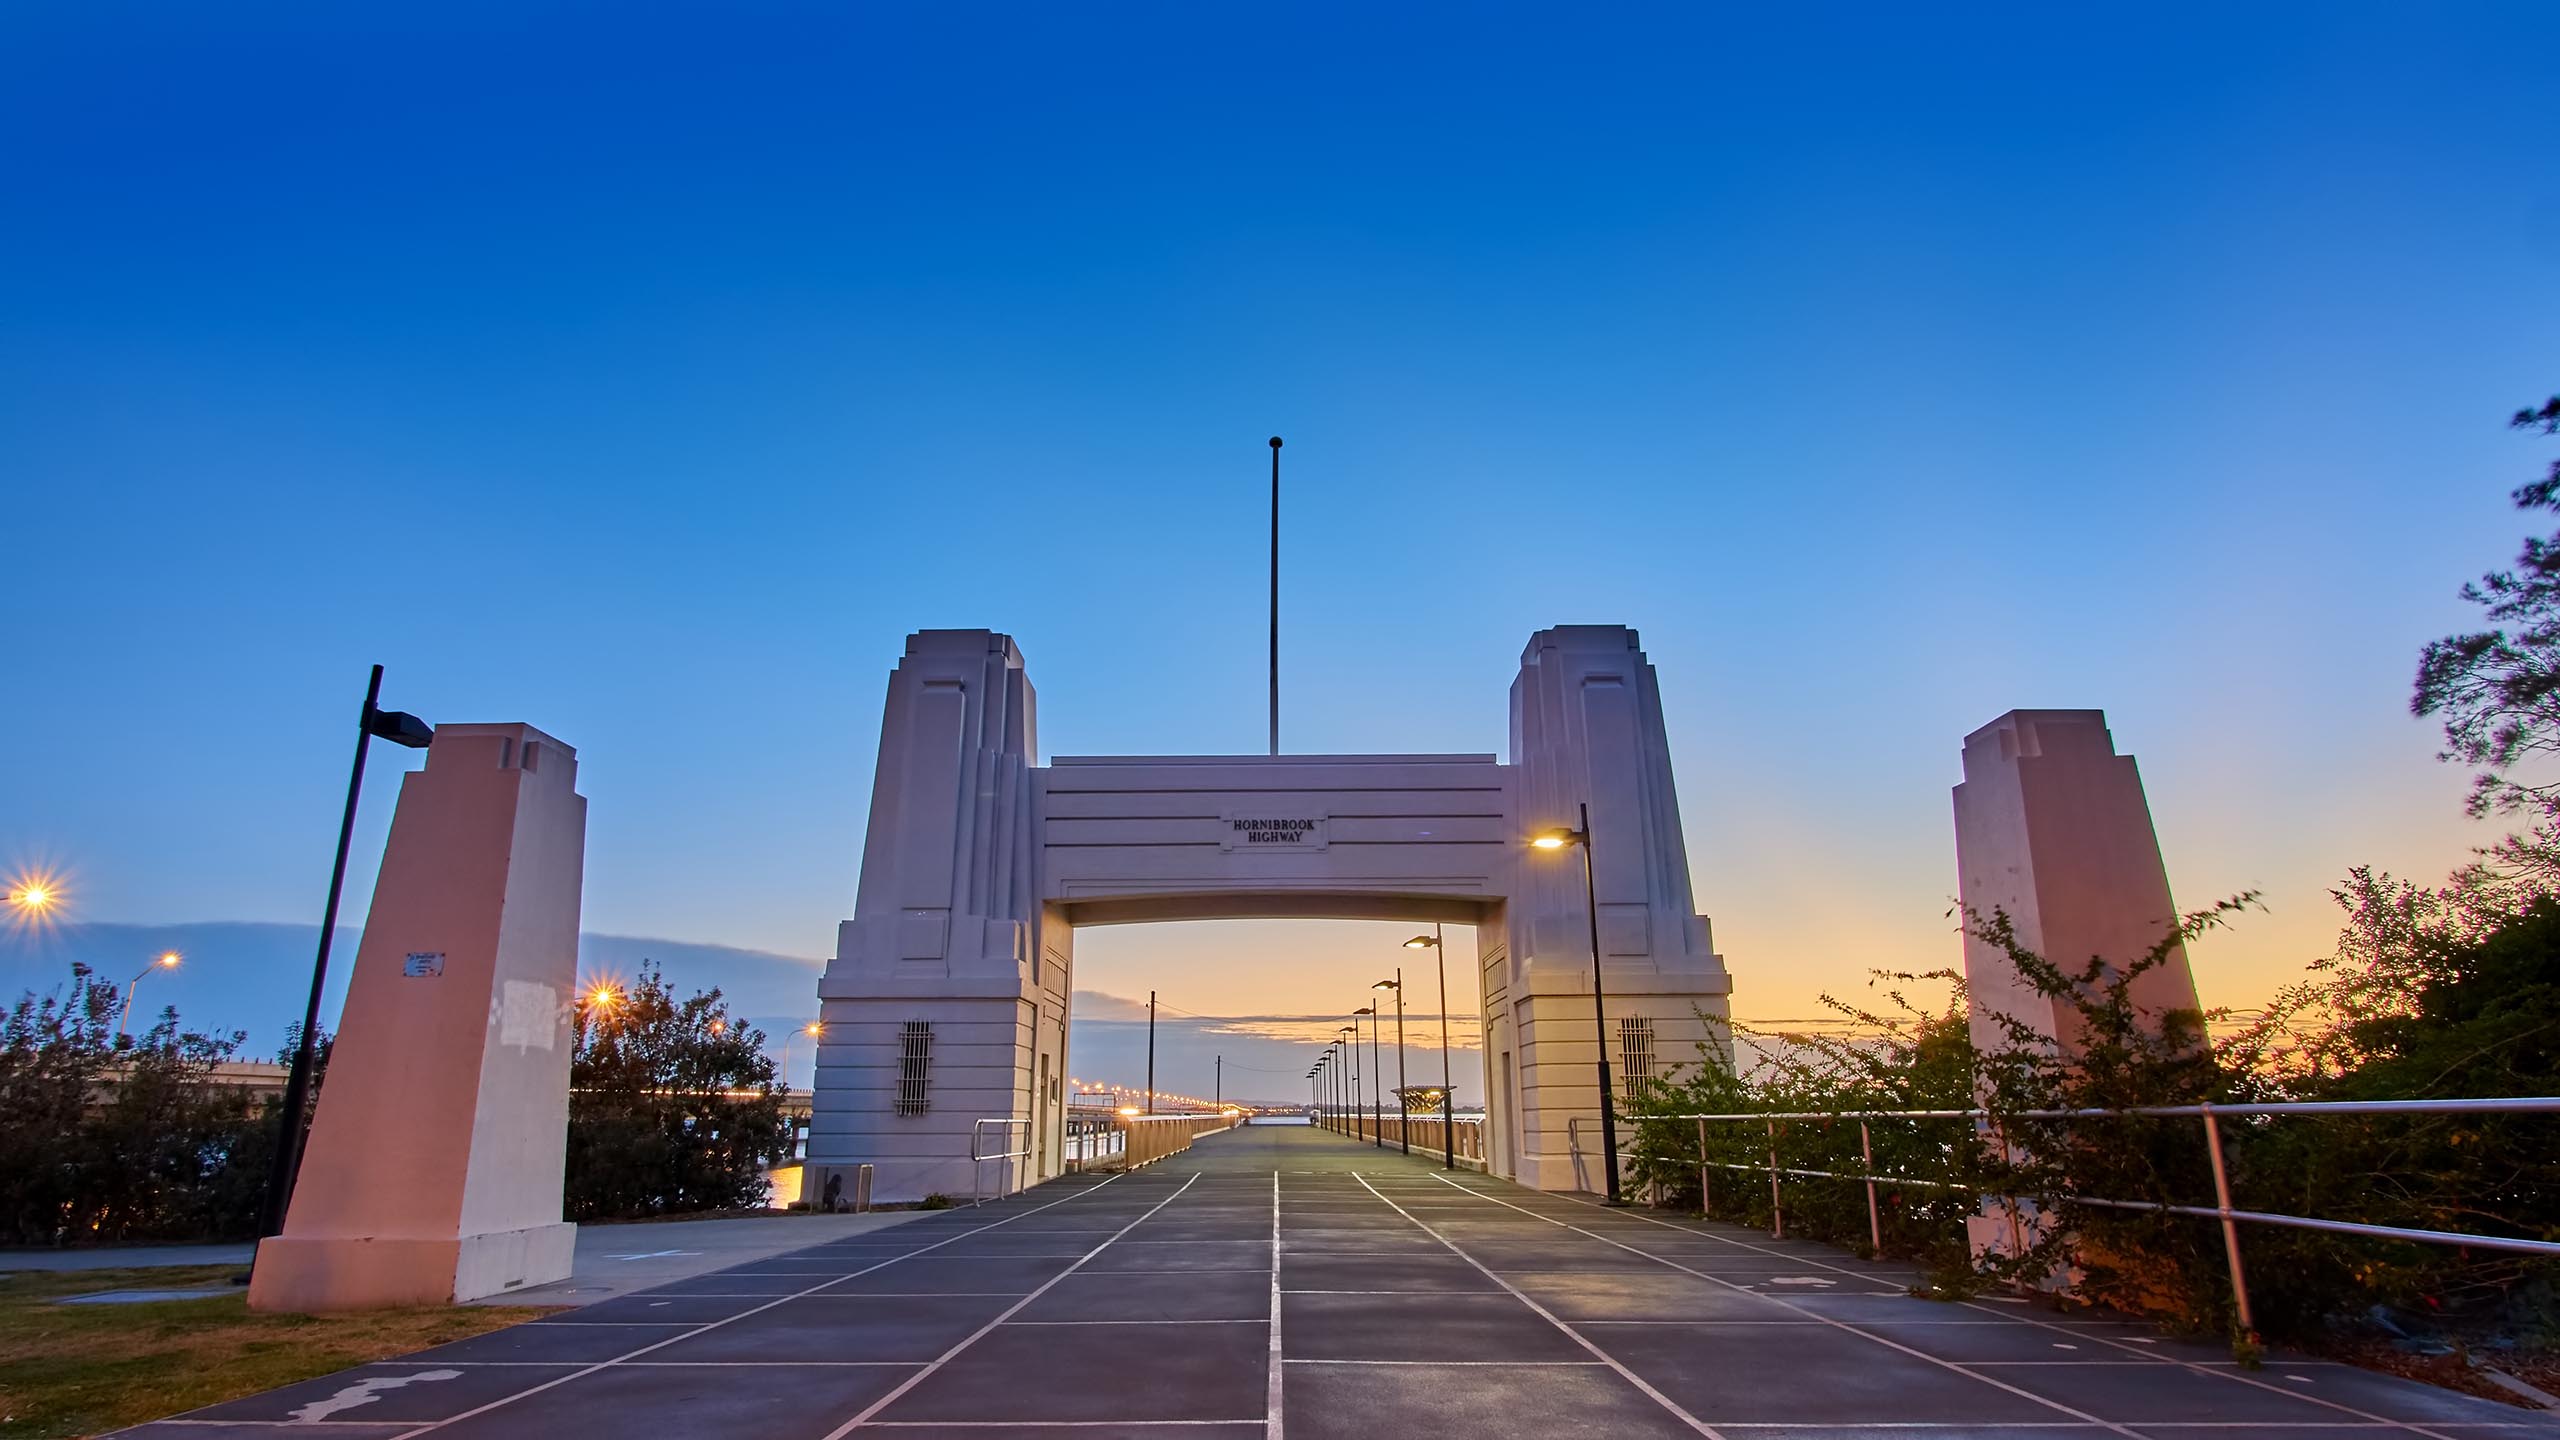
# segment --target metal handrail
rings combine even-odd
[[[1862,1158],[1873,1168],[1870,1121],[1884,1119],[2005,1120],[2070,1120],[2132,1118],[2197,1118],[2202,1123],[2215,1189],[2214,1207],[2062,1194],[2061,1203],[2216,1219],[2220,1223],[2237,1316],[2244,1334],[2256,1336],[2237,1228],[2244,1223],[2354,1235],[2367,1238],[2545,1256],[2560,1256],[2560,1242],[2379,1225],[2234,1208],[2218,1120],[2226,1116],[2560,1113],[2560,1095],[2513,1098],[2323,1102],[2283,1102],[1990,1112],[1982,1109],[1749,1112],[1639,1116],[1638,1120],[1694,1121],[1698,1126],[1702,1217],[1712,1206],[1708,1172],[1716,1169],[1766,1173],[1771,1185],[1773,1237],[1784,1237],[1781,1176],[1851,1180],[1864,1184],[1873,1248],[1882,1249],[1878,1183],[1964,1191],[2001,1202],[2009,1209],[2014,1233],[2019,1197],[1952,1182],[1897,1175],[1853,1174],[1777,1165],[1778,1121],[1858,1121]],[[1707,1124],[1758,1121],[1768,1125],[1768,1164],[1752,1165],[1707,1161]],[[1647,1158],[1670,1164],[1689,1164],[1684,1156],[1648,1156],[1621,1148],[1612,1159]],[[1581,1117],[1570,1118],[1567,1126],[1568,1144],[1579,1154]]]
[[[1093,1163],[1111,1159],[1123,1153],[1128,1133],[1119,1123],[1120,1117],[1113,1113],[1070,1111],[1064,1119],[1065,1143],[1062,1152],[1062,1170],[1076,1173]]]
[[[1489,1117],[1481,1113],[1445,1118],[1437,1112],[1412,1114],[1410,1121],[1418,1138],[1412,1140],[1417,1152],[1453,1150],[1455,1164],[1490,1174],[1485,1142]],[[1367,1107],[1327,1107],[1312,1122],[1321,1129],[1366,1143],[1375,1132],[1363,1125],[1355,1136],[1355,1123],[1384,1118],[1397,1112]],[[1453,1127],[1447,1142],[1436,1141],[1433,1127],[1446,1123]]]
[[[973,1205],[983,1205],[982,1166],[988,1160],[1007,1161],[1025,1158],[1031,1154],[1031,1120],[1006,1117],[978,1118],[973,1122],[971,1138]],[[1024,1148],[990,1154],[982,1153],[982,1141],[985,1128],[991,1125],[1008,1128],[1017,1126],[1022,1127]]]
[[[2506,1099],[2473,1099],[2313,1102],[2279,1102],[2232,1104],[2199,1103],[2194,1105],[1994,1112],[1981,1109],[1929,1110],[1870,1110],[1791,1112],[1684,1113],[1640,1118],[1719,1121],[1764,1120],[1829,1120],[1854,1118],[2049,1119],[2147,1117],[2198,1117],[2207,1115],[2392,1114],[2423,1113],[2527,1113],[2560,1112],[2560,1097],[2535,1096]]]

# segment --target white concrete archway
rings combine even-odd
[[[1567,625],[1533,635],[1511,690],[1511,761],[1484,755],[1062,757],[1037,765],[1033,692],[1012,639],[987,630],[918,631],[891,677],[857,901],[819,990],[823,1020],[810,1144],[812,1166],[873,1163],[882,1201],[970,1190],[970,1131],[981,1118],[1026,1120],[1041,1136],[1032,1180],[1057,1173],[1077,926],[1181,919],[1301,917],[1463,922],[1477,926],[1493,1170],[1544,1189],[1597,1186],[1596,1156],[1573,1154],[1571,1121],[1598,1114],[1589,929],[1578,862],[1529,852],[1523,837],[1590,808],[1613,1062],[1633,1050],[1676,1062],[1708,1034],[1698,1015],[1724,1016],[1730,983],[1692,894],[1658,691],[1632,629]]]

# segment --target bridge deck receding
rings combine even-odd
[[[1192,1151],[1130,1175],[1064,1179],[977,1209],[955,1210],[765,1259],[127,1432],[160,1440],[254,1433],[343,1399],[314,1430],[397,1440],[602,1434],[840,1440],[858,1430],[939,1437],[1130,1434],[1335,1437],[1401,1434],[1927,1440],[1927,1436],[2256,1438],[2560,1435],[2559,1419],[2359,1370],[2280,1356],[2247,1373],[2218,1348],[2163,1339],[2140,1327],[1997,1302],[1946,1304],[1909,1297],[1907,1270],[1814,1245],[1538,1192],[1302,1127],[1257,1126],[1204,1138]]]

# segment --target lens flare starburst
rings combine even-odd
[[[65,882],[59,873],[40,867],[31,867],[19,871],[9,878],[0,892],[0,916],[13,928],[45,929],[61,920],[68,897]]]

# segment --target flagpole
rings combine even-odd
[[[1282,438],[1275,435],[1268,440],[1271,451],[1271,494],[1269,612],[1269,754],[1275,758],[1279,752],[1279,591],[1280,453],[1283,443]]]

